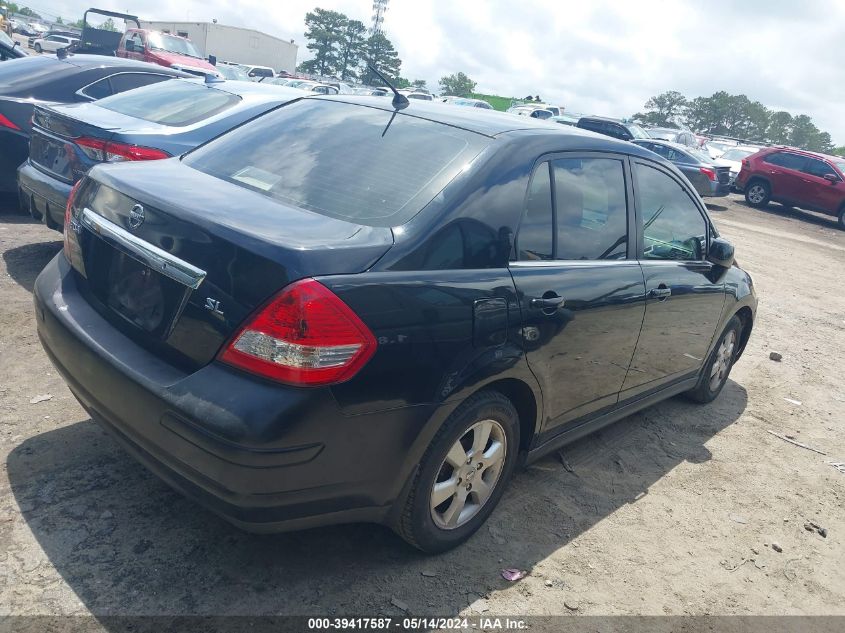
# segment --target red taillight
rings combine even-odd
[[[19,126],[18,126],[7,118],[7,117],[0,113],[0,127],[3,127],[14,130],[20,130]]]
[[[117,162],[126,160],[131,161],[166,159],[171,155],[159,149],[121,143],[92,138],[83,137],[73,140],[89,158],[102,162]]]
[[[64,219],[63,235],[64,237],[64,253],[68,260],[71,261],[71,248],[69,232],[73,230],[71,226],[72,211],[74,200],[82,181],[80,179],[72,188],[67,201]]]
[[[701,167],[700,172],[708,177],[708,179],[712,181],[716,181],[716,173],[714,169],[709,168],[705,167]]]
[[[377,343],[369,329],[343,301],[322,284],[312,279],[305,279],[292,284],[279,293],[241,328],[219,355],[221,361],[249,372],[292,385],[311,386],[339,383],[348,380],[362,368],[375,352]]]

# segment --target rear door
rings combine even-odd
[[[827,161],[808,157],[802,170],[804,174],[804,184],[802,197],[812,207],[829,212],[837,211],[845,195],[845,186],[839,173]],[[832,182],[826,179],[825,175],[832,175],[836,177],[836,182]]]
[[[674,173],[654,163],[638,159],[632,161],[638,218],[638,253],[645,283],[645,314],[636,350],[619,400],[635,397],[681,379],[695,375],[703,363],[722,313],[725,295],[722,277],[706,259],[706,251],[712,231],[697,197]]]
[[[633,220],[627,213],[632,191],[627,162],[617,154],[566,154],[547,157],[536,165],[529,189],[523,219],[517,236],[516,259],[510,266],[520,300],[522,320],[521,336],[529,365],[543,389],[545,409],[544,433],[552,435],[615,406],[633,353],[644,314],[644,276],[630,249],[628,236],[633,234]]]
[[[806,157],[786,151],[778,151],[765,156],[761,163],[763,174],[770,181],[772,197],[781,200],[786,200],[798,203],[804,202],[805,190],[804,174],[802,170],[806,163]]]

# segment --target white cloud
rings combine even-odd
[[[745,94],[767,106],[807,114],[840,143],[845,143],[845,125],[839,105],[845,100],[845,66],[841,62],[841,42],[845,40],[845,3],[808,0],[800,3],[789,0],[752,1],[710,0],[639,0],[630,3],[611,0],[391,0],[384,27],[403,59],[403,75],[411,79],[425,78],[432,87],[442,75],[462,70],[478,82],[479,91],[509,96],[541,95],[545,100],[565,105],[571,111],[624,117],[638,111],[649,96],[674,88],[691,97],[711,94],[718,90]],[[287,39],[295,39],[300,46],[300,60],[308,57],[303,36],[305,13],[316,6],[335,9],[369,24],[371,0],[285,0],[276,4],[260,0],[184,0],[179,3],[149,0],[136,7],[142,18],[207,21],[215,18],[224,23],[253,28]],[[127,1],[60,0],[51,6],[65,17],[75,16],[92,4],[124,11]]]

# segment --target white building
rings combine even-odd
[[[141,28],[162,31],[189,38],[206,57],[213,55],[220,61],[226,61],[252,65],[259,65],[271,67],[277,72],[283,70],[290,72],[295,70],[298,47],[292,40],[286,41],[255,30],[206,22],[180,22],[146,21],[141,20]]]

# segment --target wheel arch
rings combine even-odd
[[[490,390],[499,392],[510,400],[517,412],[519,418],[520,434],[520,451],[524,452],[529,450],[538,431],[539,420],[538,413],[540,407],[534,392],[528,384],[516,378],[504,378],[485,385],[475,392]]]
[[[747,306],[743,306],[733,315],[740,319],[742,326],[740,337],[740,344],[736,354],[737,360],[742,354],[750,337],[753,326],[753,314],[751,308]]]

